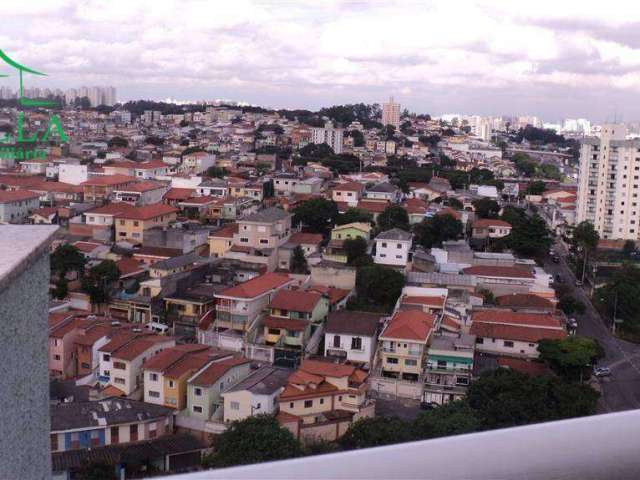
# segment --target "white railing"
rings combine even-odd
[[[640,463],[636,449],[640,442],[640,410],[625,412],[595,416],[416,442],[260,464],[171,476],[166,480],[262,479],[300,480],[301,471],[305,479],[419,479],[457,480],[461,479],[488,480],[507,480],[524,477],[528,480],[565,479],[593,480],[598,479],[640,479]]]

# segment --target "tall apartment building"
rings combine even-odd
[[[626,140],[627,130],[624,125],[614,124],[602,125],[600,138],[590,137],[581,140],[580,163],[576,222],[590,221],[603,239],[625,239],[638,240],[640,224],[640,139]]]
[[[392,125],[396,128],[396,132],[400,127],[400,111],[401,105],[398,103],[394,103],[393,97],[390,97],[389,102],[383,103],[382,110],[382,124],[386,126],[387,125]]]
[[[316,127],[312,129],[311,143],[316,144],[320,144],[325,143],[332,148],[335,153],[338,154],[342,153],[343,143],[343,129],[335,128],[332,122],[328,121],[323,128]]]

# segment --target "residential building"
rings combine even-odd
[[[274,249],[281,246],[288,241],[291,234],[291,222],[293,215],[282,210],[276,207],[271,207],[248,216],[238,221],[238,233],[234,235],[234,245],[259,249]]]
[[[263,414],[270,415],[276,415],[278,407],[278,396],[284,389],[292,372],[287,369],[270,366],[262,366],[243,380],[226,390],[221,395],[224,401],[223,420],[226,423],[243,420],[251,416]]]
[[[0,190],[0,223],[25,223],[32,212],[39,208],[39,194],[28,190]]]
[[[413,235],[410,233],[397,228],[392,229],[381,233],[375,238],[375,251],[374,262],[378,264],[405,268],[410,260],[410,253]]]
[[[345,240],[359,238],[369,241],[372,228],[368,223],[355,222],[334,227],[331,232],[331,238],[323,254],[323,258],[330,261],[342,263],[347,263],[347,256],[343,246]]]
[[[327,144],[333,150],[335,154],[341,154],[343,149],[343,129],[335,128],[332,122],[328,121],[325,124],[324,128],[320,127],[313,127],[311,133],[311,143],[316,144]]]
[[[444,334],[436,335],[431,338],[427,353],[427,362],[425,374],[425,380],[424,401],[441,405],[453,401],[462,399],[466,394],[467,388],[470,384],[473,367],[475,344],[475,336],[459,332],[457,335]]]
[[[50,406],[51,424],[51,430],[50,439],[52,452],[62,452],[72,450],[85,449],[143,441],[173,433],[173,411],[165,407],[122,398],[108,398],[99,401],[62,403]]]
[[[153,204],[139,207],[119,214],[115,216],[116,221],[115,228],[116,241],[127,240],[142,244],[144,241],[144,232],[155,227],[167,227],[171,222],[175,222],[176,218],[177,209],[168,205],[162,204]]]
[[[336,186],[331,190],[331,197],[334,202],[347,204],[350,207],[356,207],[362,196],[365,188],[363,184],[355,182],[346,182],[348,183],[343,183]]]
[[[183,156],[182,169],[184,173],[201,174],[207,171],[207,169],[215,165],[215,156],[209,153],[201,151],[197,151]]]
[[[580,161],[576,210],[576,223],[590,221],[602,239],[622,239],[637,240],[640,226],[640,210],[638,206],[640,191],[640,167],[638,163],[640,148],[640,139],[626,140],[627,131],[625,125],[605,124],[601,129],[599,138],[589,137],[582,140],[580,148]]]
[[[230,250],[233,244],[234,236],[239,233],[238,223],[224,224],[220,229],[210,232],[208,239],[209,247],[209,255],[212,257],[222,257],[226,252]]]
[[[317,234],[301,232],[297,232],[292,235],[289,239],[289,243],[291,243],[301,247],[305,255],[308,256],[320,252],[320,246],[323,240],[322,234]]]
[[[379,337],[379,344],[378,353],[380,364],[381,376],[417,382],[423,377],[423,369],[426,359],[427,344],[436,323],[436,316],[419,310],[405,310],[396,312],[384,328]]]
[[[395,103],[392,96],[388,102],[383,103],[382,108],[382,123],[384,126],[391,125],[395,127],[397,133],[400,129],[400,124],[401,106],[399,103]]]
[[[555,315],[547,313],[518,312],[500,309],[487,309],[473,312],[471,319],[472,323],[470,333],[476,336],[476,348],[477,352],[528,358],[533,359],[539,357],[538,342],[543,339],[558,340],[565,338],[567,334],[560,319]]]
[[[113,201],[118,202],[125,202],[135,206],[141,206],[155,204],[161,202],[167,189],[165,185],[156,182],[148,181],[143,181],[130,184],[122,189],[115,189],[113,192]]]
[[[114,393],[121,395],[129,395],[143,386],[142,366],[144,362],[165,349],[175,346],[175,338],[157,335],[147,335],[135,333],[126,333],[113,337],[110,342],[99,348],[100,361],[99,374],[99,381],[103,384],[109,385]]]
[[[222,392],[227,388],[234,385],[248,376],[250,372],[250,360],[240,357],[220,360],[213,360],[193,374],[187,381],[187,411],[188,415],[204,420],[223,420],[223,405]]]
[[[324,340],[324,355],[346,359],[349,363],[360,364],[368,368],[372,365],[377,343],[377,334],[381,324],[381,315],[375,313],[341,310],[330,313],[325,327]]]
[[[252,329],[255,323],[260,317],[264,309],[268,306],[276,292],[281,289],[290,287],[294,282],[288,275],[270,272],[256,277],[215,294],[216,304],[216,315],[214,325],[215,329],[228,329],[238,332],[243,333]]]
[[[367,189],[364,194],[366,199],[394,203],[399,203],[402,199],[402,191],[398,187],[387,182],[381,182]]]
[[[351,424],[360,418],[365,418],[374,416],[375,404],[367,398],[367,373],[355,366],[307,359],[300,366],[289,378],[286,387],[280,395],[278,421],[292,432],[295,437],[305,443],[319,440],[334,441],[345,433]]]
[[[512,227],[508,222],[497,219],[478,219],[473,222],[472,227],[472,237],[475,239],[486,239],[488,238],[493,239],[506,237],[511,233]]]
[[[115,174],[115,175],[96,176],[80,184],[83,189],[84,200],[87,202],[96,203],[103,203],[108,201],[111,197],[114,191],[118,190],[122,190],[128,187],[132,184],[136,182],[135,178],[131,176]]]

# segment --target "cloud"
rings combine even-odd
[[[507,1],[418,2],[298,1],[235,0],[231,2],[212,2],[201,0],[120,0],[50,1],[40,0],[23,5],[0,4],[3,28],[0,38],[1,47],[25,64],[46,70],[51,75],[46,81],[62,87],[101,83],[117,85],[120,98],[233,98],[278,106],[313,108],[336,101],[380,101],[391,95],[415,111],[457,110],[472,113],[517,113],[543,113],[559,118],[572,112],[593,117],[603,110],[597,105],[564,100],[557,93],[572,91],[571,98],[593,98],[589,92],[598,91],[604,101],[640,94],[640,38],[637,34],[640,7],[636,2],[620,1],[601,3],[541,0],[527,3]],[[640,115],[640,106],[625,102],[629,115]],[[513,101],[513,91],[523,100]]]

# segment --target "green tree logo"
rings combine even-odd
[[[40,76],[46,76],[46,74],[27,67],[18,63],[9,57],[4,51],[0,49],[0,57],[5,63],[18,70],[19,74],[19,102],[22,106],[41,107],[51,106],[55,105],[55,102],[47,100],[36,100],[25,97],[23,91],[23,77],[24,73],[28,73]],[[7,77],[10,75],[0,75],[3,77]]]

